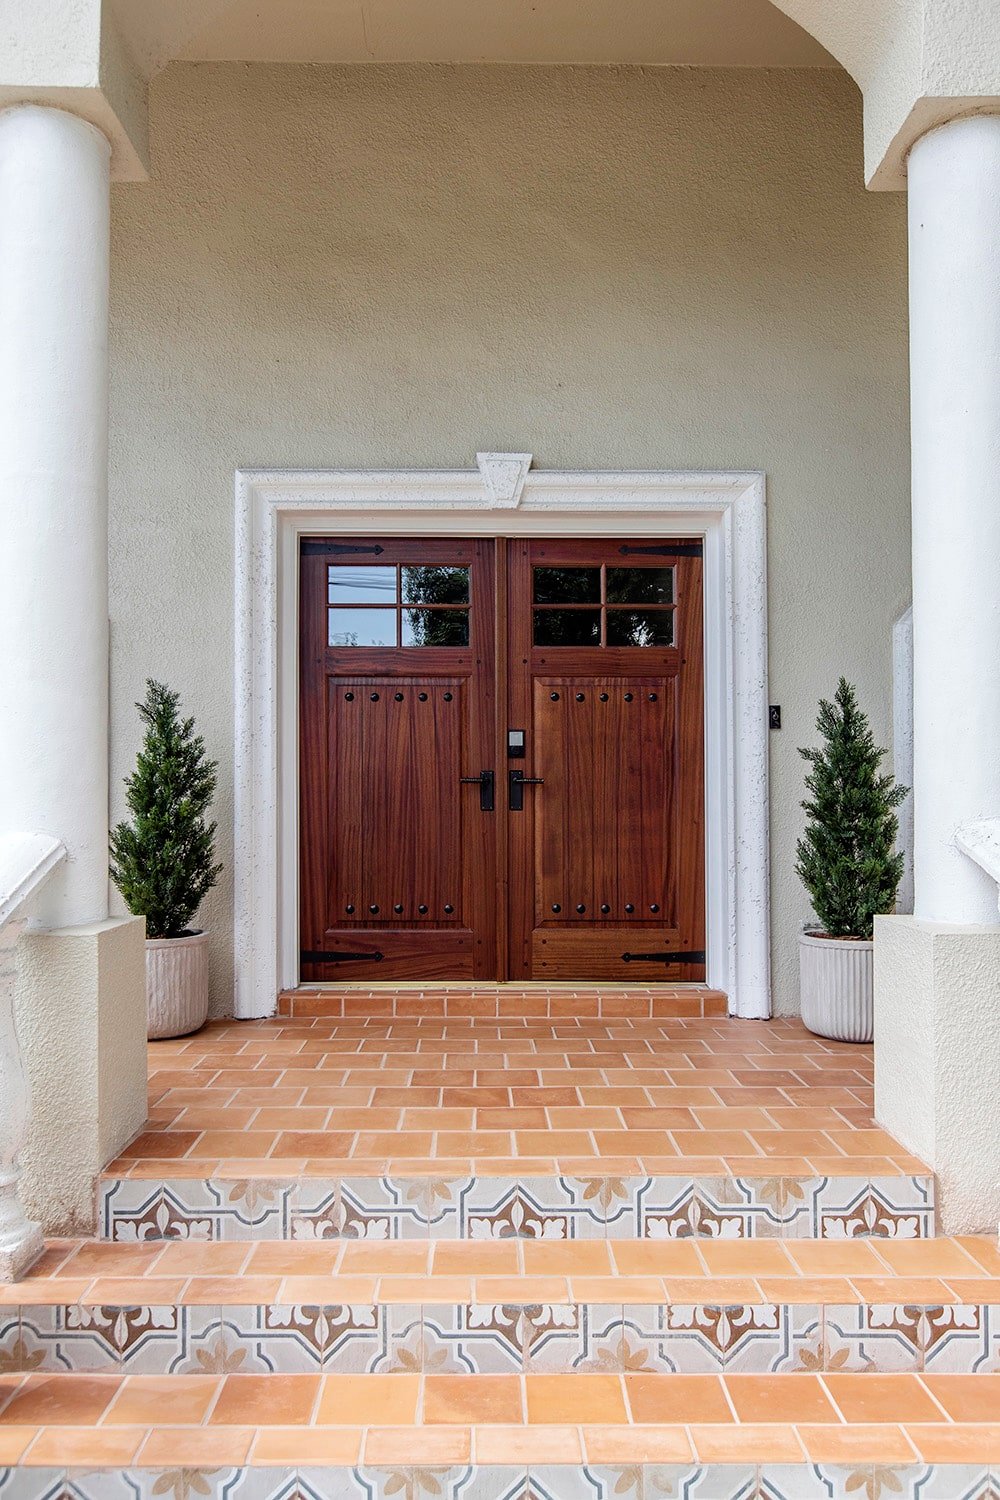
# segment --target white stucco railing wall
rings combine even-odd
[[[30,916],[32,900],[54,870],[66,857],[65,845],[51,835],[14,833],[0,837],[0,1282],[16,1281],[39,1256],[44,1248],[41,1227],[26,1217],[18,1191],[20,1172],[19,1157],[25,1141],[30,1108],[29,1090],[16,1028],[14,1011],[18,939]]]
[[[955,834],[955,845],[977,864],[998,886],[997,897],[1000,908],[1000,817],[966,822],[958,827]]]

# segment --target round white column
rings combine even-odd
[[[51,926],[73,925],[107,918],[108,750],[107,500],[108,309],[110,144],[96,128],[68,113],[47,107],[15,106],[0,113],[0,831],[49,832],[67,845],[68,859],[41,899],[41,917]]]
[[[958,119],[922,137],[910,152],[908,180],[910,296],[914,689],[914,848],[915,916],[933,921],[997,925],[996,884],[953,844],[954,829],[967,820],[1000,816],[1000,116]]]

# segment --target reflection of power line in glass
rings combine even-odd
[[[365,566],[331,564],[328,568],[329,644],[336,647],[464,647],[469,645],[469,570],[468,566],[432,565]]]

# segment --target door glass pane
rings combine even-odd
[[[444,604],[460,604],[469,602],[469,571],[467,567],[430,565],[426,566],[403,566],[402,571],[403,603]]]
[[[607,600],[608,604],[627,603],[664,605],[673,603],[673,568],[609,568],[607,570]]]
[[[328,612],[328,643],[331,647],[396,646],[396,609],[371,609],[331,608]]]
[[[673,626],[674,614],[672,610],[640,610],[608,609],[607,614],[606,638],[608,646],[634,646],[639,647],[670,646],[674,643]]]
[[[568,610],[551,609],[534,611],[533,644],[540,646],[600,646],[600,609],[580,609]]]
[[[533,569],[534,575],[534,602],[539,604],[552,603],[600,603],[600,568],[565,568],[537,567]]]
[[[353,603],[375,603],[394,604],[396,600],[396,569],[392,566],[332,566],[328,566],[328,598],[330,604]]]
[[[460,647],[469,645],[469,612],[463,609],[441,610],[405,609],[403,613],[402,642],[403,646],[434,647]]]

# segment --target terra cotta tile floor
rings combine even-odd
[[[626,1017],[354,1017],[347,1019],[308,1017],[213,1023],[195,1036],[150,1045],[150,1116],[148,1127],[107,1170],[121,1176],[326,1175],[349,1163],[351,1174],[623,1172],[759,1175],[889,1175],[927,1170],[873,1123],[872,1049],[816,1039],[796,1021],[660,1020]]]

